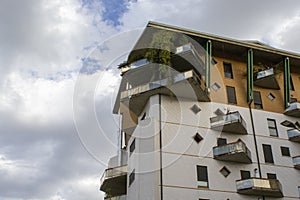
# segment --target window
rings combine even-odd
[[[228,103],[235,104],[237,104],[235,89],[235,88],[230,86],[226,86],[227,95]]]
[[[226,169],[225,165],[220,171],[220,172],[225,178],[231,173],[227,167]]]
[[[227,139],[225,138],[217,138],[217,145],[220,146],[228,144],[227,143]]]
[[[131,144],[130,147],[130,156],[132,154],[135,149],[135,139],[134,139]]]
[[[271,173],[267,173],[267,178],[270,179],[277,179],[277,178],[276,174]]]
[[[240,173],[241,171],[241,178],[242,180],[249,179],[251,178],[250,171],[241,170]]]
[[[262,144],[264,145],[262,145],[263,147],[263,151],[266,164],[267,163],[274,163],[272,152],[272,150],[271,145]]]
[[[223,62],[224,72],[224,76],[227,78],[233,79],[233,76],[232,67],[231,63]]]
[[[262,102],[261,95],[259,91],[254,91],[253,95],[254,99],[254,107],[257,109],[262,109],[263,107]]]
[[[290,157],[290,152],[289,147],[285,147],[281,146],[280,149],[281,147],[281,152],[282,156],[286,156]]]
[[[267,119],[269,132],[270,136],[274,136],[278,137],[278,133],[276,123],[277,122],[273,119],[269,119],[269,118]]]
[[[299,196],[300,198],[300,186],[298,186],[298,190]]]
[[[295,90],[294,87],[293,81],[291,75],[290,78],[290,90],[294,91]]]
[[[208,176],[207,167],[205,166],[197,166],[197,179],[198,187],[208,187]]]
[[[129,186],[134,182],[135,178],[135,169],[134,169],[129,176]]]
[[[198,133],[196,133],[193,138],[194,138],[194,140],[198,143],[204,138]]]
[[[141,118],[141,120],[145,120],[146,116],[146,111]]]

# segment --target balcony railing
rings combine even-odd
[[[202,57],[199,53],[191,43],[189,43],[184,45],[183,45],[176,48],[176,51],[175,56],[173,60],[174,63],[180,63],[180,61],[176,60],[176,56],[178,56],[185,59],[190,64],[201,74],[204,74],[205,72],[205,68],[204,64],[205,62],[205,58],[204,53]]]
[[[106,169],[102,176],[100,180],[100,190],[105,192],[111,196],[111,197],[120,196],[126,194],[127,182],[127,165],[123,165],[125,166],[121,166],[113,168]]]
[[[300,103],[296,102],[292,103],[290,103],[289,107],[285,110],[284,114],[289,116],[296,117],[300,118]]]
[[[239,180],[236,182],[237,192],[241,194],[252,195],[260,196],[275,197],[283,197],[282,188],[281,184],[278,180],[274,179],[267,179],[253,178],[249,178],[251,179]]]
[[[288,137],[290,141],[296,142],[300,142],[300,131],[296,129],[289,129],[291,130],[287,130]]]
[[[106,200],[126,200],[126,195],[121,195],[123,196],[108,197],[103,198]]]
[[[245,143],[240,140],[239,141],[232,143],[220,146],[217,146],[213,148],[213,154],[215,159],[220,160],[234,162],[246,163],[250,163],[252,162],[251,157],[251,153],[245,144]]]
[[[297,157],[293,157],[293,164],[295,168],[300,170],[300,156],[295,156]]]
[[[204,81],[192,70],[190,70],[185,72],[179,73],[171,77],[169,77],[159,80],[140,85],[136,87],[121,92],[121,101],[125,102],[130,100],[129,106],[132,105],[129,109],[133,112],[138,116],[139,116],[147,102],[149,97],[153,95],[160,94],[171,96],[181,97],[183,98],[192,99],[205,102],[210,101],[209,97],[205,89]]]
[[[222,115],[210,118],[211,129],[216,130],[218,130],[224,132],[229,132],[239,134],[247,134],[246,125],[246,123],[238,111],[230,113],[229,113],[225,115]]]
[[[274,69],[272,68],[266,70],[258,72],[255,74],[254,75],[254,85],[265,88],[272,89],[280,89],[279,85],[276,79]]]

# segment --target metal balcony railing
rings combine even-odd
[[[239,141],[220,146],[217,146],[213,148],[213,154],[215,159],[226,161],[236,162],[247,163],[251,163],[251,153],[244,142],[240,140]]]
[[[287,130],[288,137],[290,141],[299,142],[300,142],[300,131],[296,129],[289,129],[291,130]]]
[[[251,179],[240,180],[236,181],[236,184],[237,192],[241,194],[252,195],[260,196],[275,197],[283,197],[281,182],[280,184],[279,180],[273,179],[272,179],[271,179],[249,178]]]
[[[289,107],[285,110],[284,114],[289,116],[296,117],[300,118],[300,103],[296,102],[292,103],[290,103]]]
[[[300,169],[300,156],[297,156],[292,158],[293,160],[293,164],[296,169]]]
[[[123,196],[108,197],[103,198],[106,200],[126,200],[126,195],[121,195]]]
[[[127,193],[127,165],[123,165],[125,166],[122,166],[111,168],[106,169],[102,176],[100,180],[100,190],[106,192],[107,195],[109,195],[109,197],[114,197],[123,195]]]
[[[254,84],[257,86],[265,88],[274,89],[280,89],[280,88],[275,76],[275,72],[273,68],[272,68],[262,71],[258,72],[255,74],[254,75]]]
[[[230,132],[240,134],[247,134],[246,125],[246,123],[238,111],[230,113],[229,113],[225,115],[222,115],[210,118],[211,129],[218,130],[225,132]]]

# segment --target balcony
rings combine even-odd
[[[139,116],[144,108],[150,96],[158,94],[164,94],[162,95],[172,96],[190,99],[199,101],[206,102],[210,101],[209,97],[205,89],[204,82],[193,70],[190,70],[185,72],[176,74],[176,75],[159,80],[151,82],[141,85],[135,87],[121,92],[121,100],[124,104],[128,106],[130,110]]]
[[[127,193],[127,165],[123,165],[125,166],[121,166],[113,168],[106,169],[101,178],[100,183],[100,190],[106,193],[109,200],[111,197],[115,197],[123,195]]]
[[[286,110],[285,110],[284,114],[290,116],[300,118],[300,103],[296,102],[293,103],[292,102]]]
[[[172,58],[172,62],[177,71],[179,66],[181,68],[187,68],[184,70],[192,69],[196,70],[198,72],[203,75],[204,73],[205,75],[205,64],[204,66],[205,60],[205,56],[204,52],[202,56],[198,53],[201,51],[197,51],[194,46],[190,43],[183,45],[176,48],[176,51]]]
[[[255,73],[254,76],[254,85],[260,87],[264,88],[273,89],[279,90],[280,88],[275,76],[275,73],[273,68],[271,68],[269,69]]]
[[[211,129],[220,131],[224,132],[228,132],[238,134],[247,134],[246,123],[238,111],[230,113],[229,113],[225,115],[221,115],[214,117],[210,118]]]
[[[271,197],[283,197],[282,188],[282,187],[279,181],[275,179],[267,179],[253,178],[249,178],[251,179],[239,180],[236,182],[237,192],[241,194],[250,195],[262,196]]]
[[[300,144],[300,131],[296,129],[289,129],[291,130],[287,130],[288,137],[290,141],[297,142],[299,142]]]
[[[213,148],[213,151],[214,159],[225,161],[235,162],[244,163],[250,163],[252,162],[251,157],[251,153],[245,144],[245,143],[240,140],[239,141],[232,143],[220,146],[217,146]]]
[[[126,200],[126,195],[121,195],[123,196],[108,197],[103,198],[106,200]]]
[[[292,158],[293,160],[293,164],[295,168],[300,170],[300,156],[297,156]]]

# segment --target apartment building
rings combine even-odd
[[[189,199],[199,200],[276,199],[292,200],[300,198],[300,55],[274,48],[256,41],[240,41],[153,22],[149,22],[129,56],[127,61],[119,66],[122,78],[113,113],[121,116],[122,120],[119,136],[120,149],[117,156],[111,158],[101,180],[100,189],[106,193],[105,199],[150,200]]]

